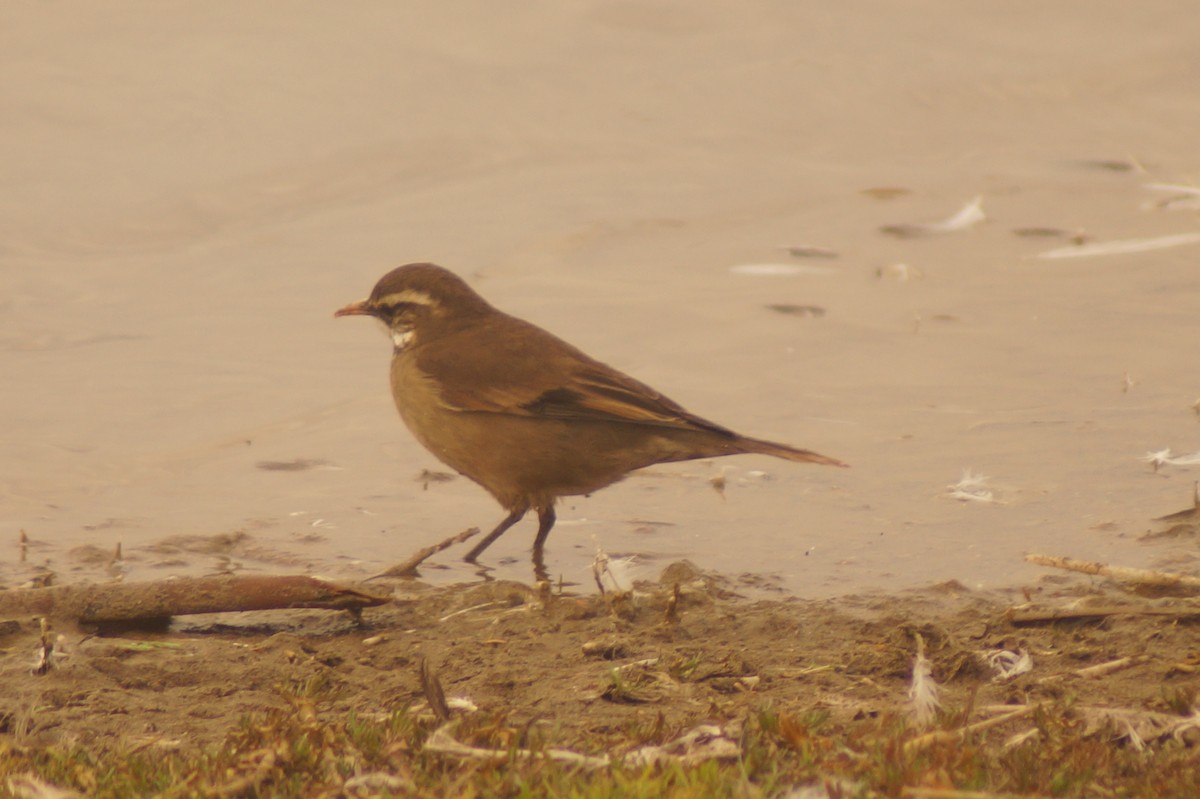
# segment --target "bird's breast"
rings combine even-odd
[[[434,449],[428,440],[428,433],[438,426],[440,421],[438,417],[446,412],[441,399],[438,383],[418,368],[416,360],[408,351],[397,349],[391,363],[391,388],[395,404],[403,420],[414,434],[427,448]]]

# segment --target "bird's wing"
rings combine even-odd
[[[602,420],[683,429],[703,429],[714,432],[727,432],[724,428],[691,414],[676,403],[648,386],[602,364],[598,364],[593,368],[580,368],[568,384],[546,390],[521,407],[531,415],[549,418]]]
[[[442,337],[435,347],[416,347],[417,365],[424,373],[438,375],[440,400],[448,407],[463,411],[487,412],[546,419],[608,421],[683,429],[699,429],[731,435],[728,430],[692,414],[652,388],[592,358],[542,329],[508,316],[498,330],[472,330],[468,334]]]

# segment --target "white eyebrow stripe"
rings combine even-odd
[[[379,300],[377,304],[384,305],[394,305],[402,303],[418,304],[429,306],[433,305],[434,301],[431,296],[423,292],[412,289],[405,289],[386,295]]]

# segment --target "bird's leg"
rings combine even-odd
[[[553,503],[539,508],[538,507],[539,525],[533,548],[535,553],[541,553],[545,542],[556,521],[556,515],[554,510]]]
[[[533,548],[533,559],[535,578],[540,581],[548,580],[548,574],[544,562],[544,543],[556,521],[556,515],[552,503],[538,509],[539,525]]]
[[[520,508],[513,511],[492,531],[481,541],[464,557],[464,561],[473,563],[482,552],[511,527],[523,518],[528,508]]]
[[[533,556],[534,577],[535,583],[549,583],[549,572],[545,565],[541,550],[535,550]]]

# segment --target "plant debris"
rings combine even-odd
[[[786,315],[813,318],[819,318],[825,316],[826,312],[825,308],[813,305],[804,305],[784,303],[770,304],[764,306],[768,309]]]
[[[987,218],[982,208],[983,196],[977,196],[952,215],[941,221],[930,223],[900,224],[883,226],[880,231],[901,238],[909,238],[941,234],[964,230],[978,225]]]
[[[1184,233],[1156,237],[1088,243],[1057,248],[1038,253],[1036,257],[1044,259],[1060,259],[1127,254],[1151,251],[1176,247],[1200,242],[1200,233]]]
[[[998,595],[933,591],[839,602],[748,602],[724,599],[723,578],[674,563],[659,581],[627,585],[619,617],[607,596],[574,596],[501,581],[418,592],[406,601],[367,611],[360,628],[322,628],[310,612],[230,634],[218,625],[128,639],[74,636],[27,624],[5,642],[20,657],[0,662],[7,689],[0,696],[0,789],[22,796],[246,796],[643,795],[796,795],[797,786],[817,786],[827,794],[892,796],[1059,795],[1184,796],[1200,777],[1194,630],[1170,615],[1065,618],[1020,626]],[[1059,581],[1039,597],[1117,606],[1123,599]],[[36,677],[25,654],[62,636],[70,656]],[[925,730],[908,714],[920,704]]]

